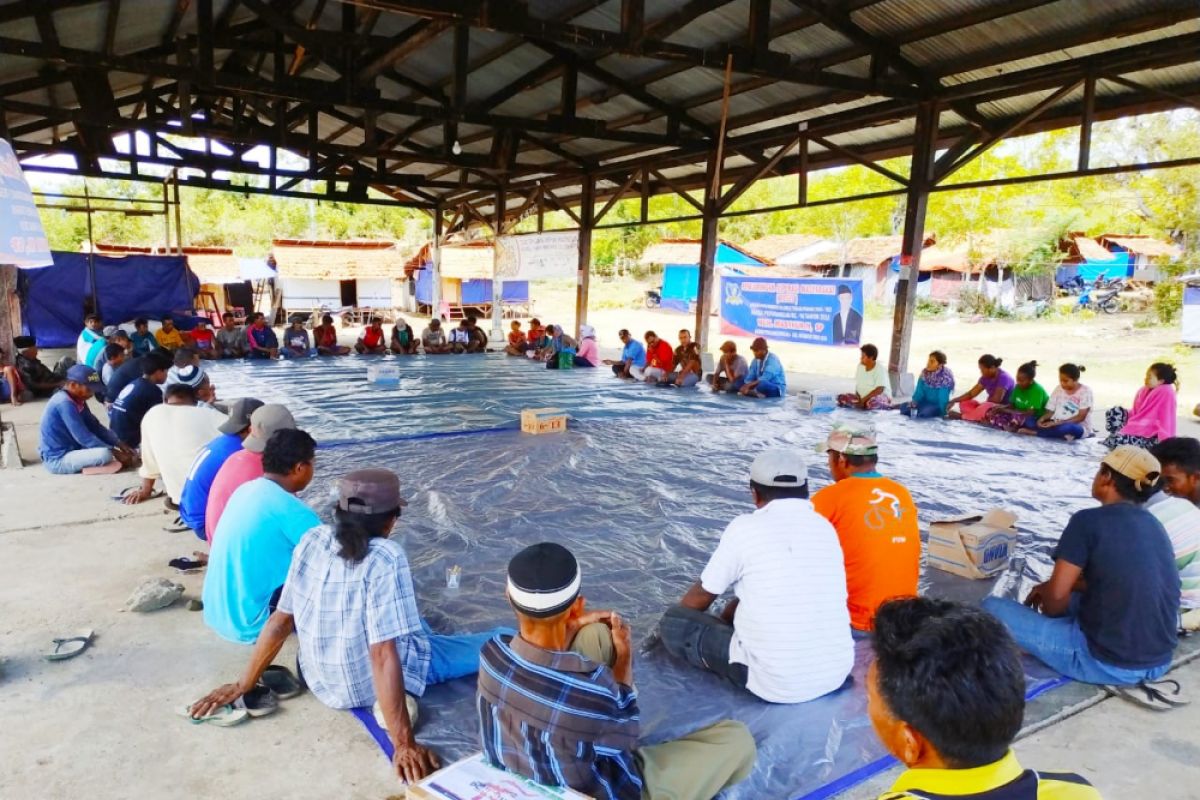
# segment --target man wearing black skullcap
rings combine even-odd
[[[38,359],[38,350],[35,338],[31,336],[21,336],[14,339],[14,348],[16,352],[15,365],[25,389],[37,397],[48,397],[65,384],[67,370],[76,363],[73,358],[66,357],[60,359],[52,370]]]
[[[743,724],[726,720],[695,732],[677,741],[639,747],[639,715],[634,688],[630,628],[613,611],[588,611],[581,590],[581,573],[574,555],[560,544],[542,543],[522,550],[508,564],[507,595],[519,622],[519,635],[496,635],[482,648],[477,701],[484,755],[491,764],[549,786],[566,786],[600,800],[636,800],[665,797],[675,800],[706,800],[748,776],[755,761],[755,742]]]

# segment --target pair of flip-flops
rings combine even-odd
[[[72,636],[52,639],[53,649],[43,654],[44,659],[50,661],[61,661],[71,659],[83,653],[92,642],[94,635],[94,631],[90,629]]]
[[[1123,686],[1108,685],[1103,688],[1111,696],[1115,696],[1142,707],[1157,711],[1168,711],[1190,704],[1190,700],[1183,695],[1180,683],[1172,678],[1156,681],[1142,681],[1135,685]]]
[[[272,664],[264,672],[256,686],[233,703],[222,706],[199,718],[193,718],[190,705],[178,709],[178,713],[194,724],[209,724],[219,727],[232,727],[253,718],[264,717],[277,711],[281,700],[290,699],[302,693],[303,688],[299,681],[287,668]]]

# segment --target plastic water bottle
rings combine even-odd
[[[909,402],[909,415],[910,419],[917,419],[917,409],[915,403]]]

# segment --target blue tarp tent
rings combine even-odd
[[[687,264],[666,263],[664,267],[663,282],[661,292],[661,307],[687,311],[697,298],[699,279],[699,267],[697,263]],[[721,241],[717,247],[715,262],[718,269],[725,268],[740,273],[740,268],[747,267],[753,268],[766,266],[763,262]]]
[[[134,255],[115,257],[94,255],[94,287],[98,310],[107,324],[119,324],[140,316],[159,320],[171,312],[192,308],[200,283],[187,266],[186,257]],[[41,347],[68,347],[74,345],[82,327],[85,300],[94,294],[88,254],[52,252],[54,265],[42,269],[20,270],[17,290],[21,298],[23,331],[36,337]]]
[[[1060,266],[1056,273],[1056,281],[1060,284],[1077,275],[1090,285],[1102,272],[1108,280],[1120,277],[1128,278],[1133,276],[1135,268],[1135,259],[1132,253],[1115,245],[1111,245],[1113,260],[1086,260],[1080,263]]]
[[[483,305],[492,303],[492,281],[488,279],[476,279],[474,280],[462,280],[460,288],[460,305]],[[529,303],[529,281],[502,281],[502,302],[506,304]],[[419,304],[430,305],[432,301],[432,270],[427,267],[416,272],[416,299]],[[443,298],[447,294],[443,290]],[[444,281],[458,279],[444,279]]]

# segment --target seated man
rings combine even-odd
[[[486,352],[489,341],[489,337],[482,327],[479,326],[476,318],[472,315],[465,319],[469,339],[467,345],[467,353],[481,353]]]
[[[244,441],[250,434],[250,415],[264,404],[260,400],[249,398],[242,398],[232,403],[228,417],[218,428],[219,434],[205,445],[197,454],[189,468],[180,494],[179,505],[179,517],[201,540],[206,540],[206,507],[213,482],[222,465],[234,454],[242,450]]]
[[[827,455],[830,474],[835,482],[817,492],[811,500],[816,511],[831,522],[837,532],[844,558],[851,627],[858,632],[870,632],[877,608],[889,598],[917,595],[921,551],[916,508],[910,493],[899,483],[880,474],[878,470],[878,449],[875,431],[869,427],[838,423],[817,450]]]
[[[802,454],[788,450],[768,450],[757,455],[750,470],[750,493],[757,510],[738,517],[727,526],[699,581],[689,588],[679,605],[667,611],[658,628],[666,650],[695,667],[705,669],[771,703],[803,703],[839,689],[845,682],[854,662],[843,558],[836,530],[816,512],[808,499],[808,466]],[[719,617],[706,612],[727,589],[734,594]]]
[[[1181,582],[1181,607],[1185,612],[1200,608],[1200,508],[1186,499],[1170,495],[1163,489],[1157,488],[1145,502],[1144,508],[1152,514],[1164,528],[1171,543]]]
[[[886,367],[878,362],[878,349],[872,344],[865,344],[860,349],[860,362],[857,368],[855,392],[838,395],[837,402],[840,407],[862,410],[884,410],[891,407],[891,400],[888,393],[889,381]]]
[[[405,320],[398,318],[391,332],[390,349],[392,353],[409,355],[418,353],[418,343],[412,328]]]
[[[778,398],[786,395],[786,376],[782,364],[777,355],[769,352],[768,344],[764,338],[758,337],[751,343],[751,351],[754,357],[747,370],[746,379],[738,393],[742,396],[762,398]]]
[[[101,385],[92,389],[96,398],[102,402],[106,402],[106,385],[114,373],[125,361],[127,356],[125,347],[121,343],[113,342],[106,345],[102,353],[103,363],[100,370],[96,370],[101,378]]]
[[[184,341],[181,332],[175,328],[173,319],[169,315],[164,317],[161,323],[161,327],[153,334],[158,348],[173,352],[184,346]]]
[[[39,454],[47,471],[53,474],[76,474],[88,468],[104,466],[116,460],[126,467],[133,462],[134,454],[115,434],[100,423],[87,406],[95,388],[100,386],[100,379],[94,370],[84,365],[75,365],[68,370],[65,385],[52,396],[45,409],[40,424]]]
[[[256,312],[252,317],[250,326],[246,330],[245,344],[247,355],[252,359],[265,359],[272,360],[278,358],[279,352],[279,344],[278,339],[272,327],[268,325],[265,316],[262,312]]]
[[[181,347],[175,351],[172,358],[173,364],[169,369],[163,387],[164,392],[168,387],[181,383],[189,382],[180,377],[180,373],[185,370],[194,378],[193,369],[200,369],[200,358],[197,352],[191,347]]]
[[[970,606],[928,598],[908,598],[889,601],[879,609],[872,641],[875,657],[867,672],[868,713],[876,735],[888,750],[908,768],[878,800],[921,800],[925,798],[957,798],[983,800],[1050,800],[1100,800],[1100,794],[1078,775],[1024,770],[1010,748],[1022,725],[1025,708],[1025,681],[1021,663],[1007,630],[984,612]]]
[[[1082,683],[1128,685],[1161,677],[1169,669],[1177,639],[1177,625],[1182,587],[1171,544],[1160,522],[1140,505],[1150,496],[1159,478],[1159,464],[1147,451],[1128,445],[1116,448],[1105,456],[1092,483],[1092,494],[1102,505],[1074,513],[1056,546],[1054,570],[1049,580],[1033,588],[1023,604],[995,596],[984,599],[982,607],[1003,621],[1022,648],[1062,674]]]
[[[722,354],[717,364],[715,372],[705,378],[714,392],[737,393],[744,384],[748,370],[748,365],[745,359],[737,353],[736,344],[732,341],[727,341],[722,344],[720,349]]]
[[[451,352],[451,347],[447,340],[446,334],[442,329],[441,321],[433,318],[422,334],[422,347],[426,355],[439,354],[445,354]]]
[[[139,470],[142,485],[125,496],[125,504],[138,504],[152,496],[156,480],[161,479],[170,504],[177,508],[188,471],[198,452],[218,434],[220,428],[227,420],[226,415],[210,407],[198,407],[196,391],[192,386],[184,383],[177,383],[167,388],[163,403],[149,409],[144,416],[141,426],[141,451],[142,464]],[[186,526],[178,520],[173,527],[182,528]]]
[[[239,450],[228,457],[216,473],[208,492],[205,509],[205,537],[211,543],[222,515],[233,493],[244,484],[264,476],[263,456],[267,443],[276,431],[296,429],[294,419],[286,407],[276,404],[267,404],[253,410],[249,420],[249,432],[243,439]]]
[[[304,320],[300,317],[293,317],[289,328],[284,331],[284,341],[280,353],[286,359],[305,358],[318,354],[312,346],[308,331],[304,327]]]
[[[223,685],[190,708],[197,718],[250,692],[294,629],[299,645],[300,678],[320,701],[332,708],[344,709],[377,706],[395,750],[394,763],[399,778],[411,783],[437,768],[438,758],[413,739],[418,697],[423,695],[426,687],[478,672],[480,647],[497,632],[443,636],[430,634],[419,615],[410,568],[400,539],[389,538],[405,504],[397,475],[386,470],[370,469],[350,473],[337,480],[338,493],[331,525],[320,525],[306,532],[295,549],[279,603],[260,634],[244,676],[238,683]]]
[[[1180,437],[1172,437],[1158,442],[1150,451],[1161,464],[1163,487],[1168,494],[1187,500],[1200,507],[1200,441],[1194,438]]]
[[[354,346],[355,351],[360,354],[382,355],[389,352],[382,325],[382,318],[373,316]]]
[[[243,358],[247,352],[247,334],[243,329],[236,325],[234,315],[226,311],[222,316],[222,327],[215,332],[215,345],[217,357],[221,359]]]
[[[313,328],[313,339],[319,356],[342,356],[351,353],[350,348],[339,344],[337,331],[333,323],[333,317],[329,314],[323,314],[321,324]]]
[[[142,375],[123,387],[113,401],[109,411],[110,427],[122,441],[135,448],[141,445],[141,424],[146,413],[155,406],[163,402],[163,393],[160,387],[165,382],[171,358],[166,352],[155,351],[135,361],[141,366]],[[120,378],[120,369],[115,376]]]
[[[77,339],[76,348],[76,363],[92,367],[101,351],[107,343],[106,338],[103,333],[104,327],[101,317],[94,313],[88,313],[85,318],[83,329]]]
[[[581,590],[581,573],[575,557],[561,545],[543,542],[520,551],[508,564],[507,596],[519,622],[519,635],[498,635],[484,646],[480,658],[477,703],[484,756],[492,765],[548,786],[564,786],[601,800],[639,800],[643,798],[707,800],[750,775],[756,756],[754,739],[742,723],[725,720],[674,741],[639,747],[639,716],[633,671],[633,658],[629,626],[613,611],[588,611]]]
[[[204,319],[198,319],[194,328],[188,335],[191,342],[191,346],[196,352],[199,358],[206,360],[216,359],[216,351],[215,334],[209,327],[208,321]]]
[[[149,327],[149,322],[145,317],[140,317],[134,320],[134,333],[130,335],[130,339],[133,345],[133,355],[136,357],[145,355],[158,348],[158,344],[154,333],[150,332]]]
[[[449,333],[449,343],[451,352],[458,354],[469,352],[472,345],[471,334],[468,326],[468,322],[465,317],[460,322],[457,328],[451,329]]]
[[[624,346],[620,360],[605,359],[604,364],[611,366],[614,375],[619,378],[639,380],[643,379],[646,360],[646,352],[642,344],[632,337],[628,329],[620,329],[619,337]]]
[[[291,563],[292,552],[305,532],[321,523],[318,516],[296,496],[312,481],[315,443],[308,433],[290,428],[273,434],[263,453],[264,476],[240,487],[229,500],[212,541],[202,594],[204,622],[221,637],[237,643],[253,644],[276,605]]]
[[[51,370],[38,357],[38,350],[35,338],[31,336],[19,336],[14,339],[15,367],[25,391],[29,392],[35,397],[50,397],[65,383],[67,370],[74,364],[74,359],[67,357],[60,359]]]
[[[681,366],[685,361],[690,347],[694,344],[691,339],[691,332],[687,329],[681,329],[679,332],[679,345],[673,350],[673,364],[672,369],[664,378],[659,381],[660,385],[678,385],[678,379]]]
[[[522,331],[521,321],[513,320],[510,327],[510,333],[507,338],[506,354],[513,356],[520,356],[524,354],[526,341],[525,335]]]
[[[668,343],[664,340],[660,339],[654,331],[647,331],[645,335],[646,347],[646,366],[644,372],[644,379],[646,383],[657,383],[665,379],[674,366],[674,352]]]

